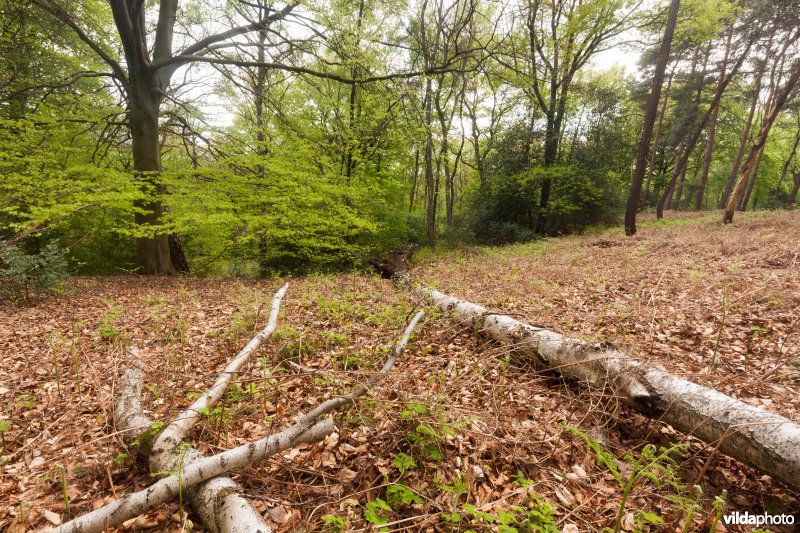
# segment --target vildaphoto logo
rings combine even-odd
[[[756,526],[773,525],[791,525],[795,524],[795,516],[783,514],[777,515],[771,515],[766,513],[760,514],[752,514],[746,511],[743,513],[737,511],[723,516],[723,523],[727,525],[752,525]]]

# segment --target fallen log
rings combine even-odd
[[[647,416],[664,422],[713,446],[721,452],[756,468],[800,491],[800,425],[782,416],[762,410],[705,386],[684,379],[627,356],[608,343],[593,344],[563,336],[553,331],[523,323],[507,315],[491,312],[479,305],[453,297],[431,288],[413,283],[409,272],[404,265],[390,273],[401,285],[411,289],[445,311],[455,314],[461,322],[473,326],[485,336],[510,347],[518,354],[530,360],[539,368],[556,372],[569,379],[605,385],[622,401]]]
[[[175,499],[180,493],[200,483],[232,470],[245,467],[303,443],[312,443],[323,439],[335,430],[331,418],[310,421],[305,417],[298,422],[281,432],[210,457],[202,457],[189,464],[182,467],[180,476],[174,473],[163,478],[147,488],[127,495],[103,507],[74,519],[53,530],[58,533],[95,533],[120,524],[147,512],[157,506]]]
[[[250,359],[255,352],[271,335],[275,330],[281,302],[288,288],[286,283],[274,296],[266,326],[231,360],[210,389],[203,394],[160,433],[153,437],[149,431],[155,422],[145,415],[141,405],[141,391],[144,374],[137,366],[139,353],[135,347],[127,351],[135,360],[123,372],[119,397],[115,410],[115,418],[118,428],[126,437],[126,442],[137,441],[136,453],[148,462],[150,471],[155,473],[175,470],[179,463],[182,469],[205,456],[193,448],[184,449],[179,453],[175,452],[191,429],[200,419],[203,411],[214,406],[223,396],[233,378]],[[227,533],[252,531],[267,533],[271,530],[260,514],[247,499],[239,495],[242,489],[227,475],[220,475],[186,490],[188,498],[197,514],[210,531]]]
[[[306,413],[294,424],[280,432],[210,457],[198,457],[181,464],[180,473],[174,472],[161,479],[146,489],[128,495],[114,502],[64,524],[53,531],[60,533],[95,533],[114,526],[147,512],[156,506],[174,499],[182,491],[188,491],[196,485],[229,471],[251,465],[279,452],[301,444],[320,441],[335,430],[332,419],[322,417],[343,406],[354,402],[391,369],[404,350],[407,343],[423,312],[419,311],[409,323],[395,349],[379,372],[347,395],[328,400]],[[138,400],[131,397],[124,403],[129,411],[124,419],[148,426],[147,419],[138,407]],[[236,527],[233,531],[259,531]],[[141,392],[133,384],[133,392]]]
[[[268,533],[272,530],[263,519],[261,515],[246,498],[239,495],[241,489],[228,475],[220,475],[186,490],[192,507],[209,531],[222,533],[255,532]],[[129,444],[134,440],[138,441],[137,453],[146,460],[152,445],[149,438],[149,431],[155,422],[145,415],[140,402],[144,374],[139,368],[132,366],[125,369],[122,376],[122,388],[115,410],[115,417],[118,429],[126,435],[125,441]],[[204,456],[194,448],[184,449],[183,464],[191,464]],[[132,355],[137,355],[138,351],[133,348]]]

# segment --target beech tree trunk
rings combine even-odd
[[[131,88],[129,116],[132,146],[134,174],[140,182],[147,196],[147,200],[136,200],[135,208],[145,211],[135,213],[135,221],[140,230],[153,234],[137,238],[136,266],[139,273],[172,275],[178,273],[172,264],[168,233],[158,229],[166,210],[161,197],[166,193],[166,189],[160,179],[161,168],[161,158],[158,121],[161,95],[158,86],[152,86],[152,82],[145,75],[142,79],[134,80],[136,87]]]

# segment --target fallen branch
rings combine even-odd
[[[176,461],[175,450],[184,439],[193,426],[199,422],[203,413],[218,403],[228,388],[233,378],[251,358],[264,341],[269,338],[276,328],[280,305],[288,287],[287,283],[273,296],[270,314],[266,326],[256,335],[249,342],[225,368],[210,389],[197,398],[194,403],[190,406],[163,430],[153,443],[150,459],[150,469],[152,472],[173,469]]]
[[[682,432],[714,445],[719,444],[719,451],[757,468],[796,489],[800,489],[800,426],[786,418],[749,405],[712,389],[678,377],[629,357],[609,344],[590,344],[580,340],[568,338],[548,330],[523,323],[509,316],[490,312],[480,306],[420,285],[417,290],[442,309],[456,314],[460,321],[473,325],[487,337],[513,347],[515,352],[531,358],[542,368],[559,372],[563,376],[574,380],[608,384],[621,400],[648,416],[662,420]]]
[[[415,327],[424,313],[419,310],[407,326],[393,353],[378,373],[347,395],[327,400],[301,417],[295,424],[277,434],[226,451],[211,457],[203,457],[182,466],[180,477],[175,474],[168,475],[146,489],[128,495],[114,502],[64,524],[53,531],[60,533],[94,533],[119,524],[146,512],[156,506],[174,499],[181,490],[187,490],[202,482],[229,471],[251,465],[279,452],[301,444],[319,441],[334,431],[334,427],[331,418],[320,419],[329,413],[343,406],[354,402],[391,369],[402,353]],[[135,402],[127,403],[135,406]]]
[[[228,475],[220,475],[187,490],[192,507],[208,529],[213,532],[258,531],[267,533],[271,530],[260,514],[247,499],[238,494],[242,491]],[[144,374],[139,368],[131,366],[125,369],[122,376],[122,389],[114,411],[118,428],[127,435],[126,442],[138,440],[137,453],[146,460],[151,446],[149,429],[153,426],[154,421],[145,415],[141,406],[141,390],[143,383]],[[183,464],[188,465],[200,459],[204,456],[192,447],[184,451]],[[130,354],[138,357],[138,349],[129,349]]]
[[[323,439],[335,430],[331,419],[310,422],[305,416],[298,422],[277,434],[226,451],[214,456],[201,458],[182,468],[180,477],[174,474],[164,477],[146,489],[128,495],[118,500],[66,523],[55,529],[56,533],[93,533],[102,531],[107,527],[112,527],[147,512],[156,506],[174,500],[181,491],[185,491],[197,484],[229,471],[245,467],[303,443],[312,443]]]

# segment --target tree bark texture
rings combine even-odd
[[[671,0],[667,23],[654,75],[651,91],[649,96],[645,113],[645,118],[637,152],[636,164],[632,180],[631,188],[626,206],[625,221],[625,234],[631,236],[636,233],[636,213],[638,209],[648,151],[653,128],[656,118],[664,76],[670,52],[672,38],[676,24],[680,0]]]
[[[781,416],[752,406],[709,388],[678,377],[648,364],[632,359],[609,344],[592,344],[521,322],[509,316],[491,312],[481,306],[448,295],[424,286],[417,286],[416,290],[442,309],[455,315],[460,321],[473,327],[487,337],[513,348],[516,353],[531,360],[540,367],[557,372],[567,378],[584,382],[606,384],[619,399],[649,417],[662,421],[719,449],[723,453],[750,465],[796,489],[800,489],[800,426]]]

